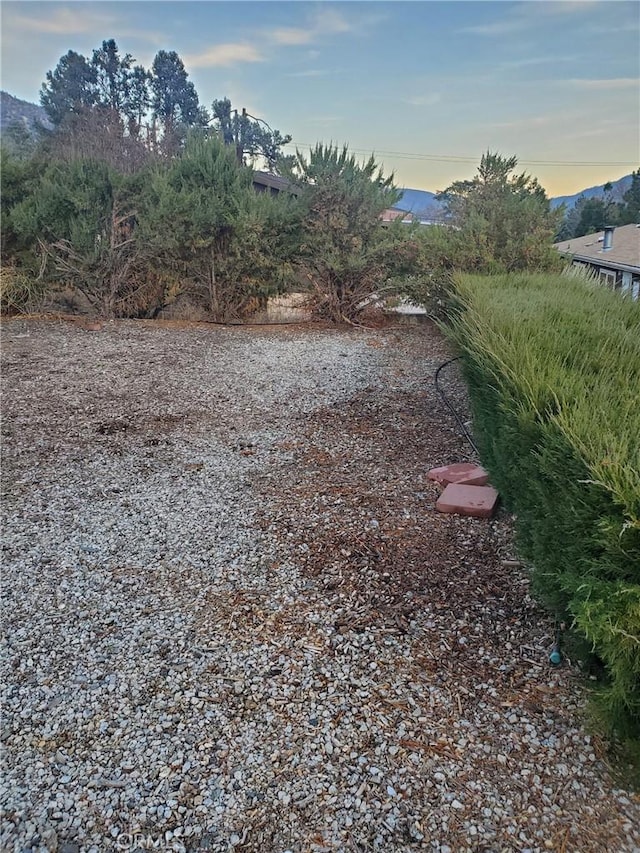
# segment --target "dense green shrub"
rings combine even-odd
[[[258,196],[252,187],[251,170],[238,164],[233,151],[217,139],[194,134],[187,139],[183,152],[169,161],[153,160],[131,174],[123,174],[106,162],[83,159],[53,160],[38,172],[3,152],[3,260],[16,274],[3,277],[2,310],[25,310],[33,301],[33,294],[80,293],[84,305],[107,317],[152,317],[184,295],[200,313],[218,320],[236,319],[257,310],[270,294],[283,290],[292,278],[292,258],[296,248],[297,215],[289,197]]]
[[[135,223],[134,199],[129,185],[132,179],[121,175],[104,163],[85,160],[75,160],[68,163],[54,162],[46,170],[39,183],[27,197],[13,208],[10,218],[13,228],[25,245],[31,245],[42,257],[42,273],[53,288],[71,287],[80,293],[96,311],[108,317],[120,316],[124,313],[122,305],[138,286],[135,275],[136,268],[141,264],[146,248],[135,240],[133,234]]]
[[[299,270],[307,279],[315,295],[316,314],[338,322],[354,322],[366,311],[371,294],[382,290],[390,275],[393,258],[390,252],[389,237],[380,225],[380,218],[384,210],[397,202],[401,195],[393,185],[393,176],[385,177],[373,156],[361,164],[345,147],[317,144],[307,157],[298,152],[289,176],[297,194],[300,220],[300,239],[296,262]]]
[[[472,400],[480,452],[506,504],[516,513],[521,554],[532,563],[534,588],[560,619],[568,619],[603,665],[606,676],[598,697],[607,722],[624,736],[640,737],[640,305],[581,279],[554,274],[485,276],[456,276],[456,303],[450,330],[461,351]]]
[[[285,288],[289,271],[287,234],[295,217],[288,204],[288,198],[259,197],[253,188],[251,170],[238,164],[233,150],[216,137],[208,139],[191,134],[181,155],[168,164],[160,164],[151,169],[145,179],[139,195],[137,236],[151,252],[154,269],[170,270],[181,280],[184,290],[203,304],[211,317],[218,321],[237,320],[247,314],[270,295]]]
[[[482,156],[476,175],[472,180],[456,181],[438,197],[445,204],[447,227],[439,225],[417,228],[411,236],[416,248],[416,259],[410,276],[405,279],[402,289],[413,301],[424,305],[433,316],[439,317],[448,310],[451,296],[451,276],[457,272],[477,273],[489,275],[518,272],[560,272],[565,263],[552,245],[562,212],[552,209],[545,192],[536,179],[526,174],[513,174],[518,159],[488,152]]]

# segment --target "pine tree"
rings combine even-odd
[[[291,174],[299,195],[302,226],[300,264],[316,291],[319,312],[336,321],[354,322],[366,307],[368,298],[383,284],[389,273],[384,254],[384,237],[380,219],[383,210],[398,202],[400,194],[393,185],[393,176],[385,177],[373,157],[363,163],[357,162],[346,146],[342,148],[317,144],[307,159],[298,151]]]
[[[48,71],[46,75],[46,82],[41,86],[40,101],[54,125],[59,126],[64,118],[70,114],[78,114],[84,110],[93,106],[98,102],[97,83],[97,72],[95,67],[82,55],[70,50],[65,56],[61,57],[54,71]]]
[[[132,69],[134,61],[133,57],[127,53],[124,57],[120,56],[118,47],[114,39],[102,42],[102,47],[93,51],[92,65],[95,70],[98,101],[100,105],[128,117],[130,110],[129,103],[130,97]]]
[[[241,315],[248,296],[252,293],[253,284],[245,281],[234,264],[242,253],[255,194],[251,184],[251,171],[238,165],[232,150],[216,137],[206,139],[203,134],[192,133],[187,139],[184,150],[168,166],[163,164],[156,168],[144,192],[140,212],[141,238],[152,248],[158,263],[172,269],[185,281],[189,282],[194,294],[205,301],[208,310],[216,320],[225,320]]]
[[[472,180],[455,182],[438,197],[447,205],[454,225],[460,229],[469,249],[469,255],[477,258],[476,269],[496,269],[513,270],[543,268],[557,263],[557,257],[552,248],[552,241],[558,229],[562,211],[552,211],[544,189],[536,179],[526,174],[512,174],[517,165],[517,157],[505,157],[496,153],[488,152],[483,155],[476,175]]]
[[[166,130],[180,125],[191,126],[202,124],[204,117],[194,85],[189,79],[183,63],[176,51],[167,52],[163,50],[158,52],[153,62],[151,76],[151,104],[154,116],[161,121]]]
[[[623,196],[623,205],[620,214],[620,224],[629,224],[633,223],[640,224],[640,168],[632,173],[632,182],[630,187]]]
[[[282,147],[290,142],[292,137],[288,135],[283,136],[279,130],[270,128],[267,124],[248,115],[244,109],[241,113],[232,108],[231,102],[227,97],[212,102],[212,115],[214,128],[219,133],[225,144],[233,147],[239,163],[253,166],[258,158],[264,158],[270,171],[276,171],[279,163],[283,162]]]

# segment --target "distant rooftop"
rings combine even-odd
[[[608,251],[603,250],[604,236],[604,231],[600,231],[580,237],[556,243],[555,247],[561,254],[570,254],[578,260],[582,260],[622,269],[631,269],[635,272],[640,270],[640,226],[635,224],[614,227],[611,247]]]
[[[269,190],[276,193],[286,189],[290,188],[290,182],[283,177],[262,171],[253,171],[253,183],[256,188],[260,187],[264,190]]]

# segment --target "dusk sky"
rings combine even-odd
[[[2,88],[15,96],[36,103],[46,74],[70,48],[89,57],[104,39],[115,38],[122,54],[128,52],[149,68],[158,49],[178,51],[205,107],[221,96],[288,134],[302,150],[318,141],[345,143],[360,157],[374,153],[399,186],[439,191],[456,179],[471,177],[484,150],[517,156],[522,170],[537,176],[550,195],[567,194],[626,175],[640,165],[640,4],[636,2],[530,0],[526,2],[259,2],[87,2],[2,2]]]

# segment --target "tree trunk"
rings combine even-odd
[[[209,293],[209,308],[215,319],[220,319],[220,301],[216,276],[215,251],[211,249],[209,260],[209,267],[208,271],[209,283],[208,287]]]

